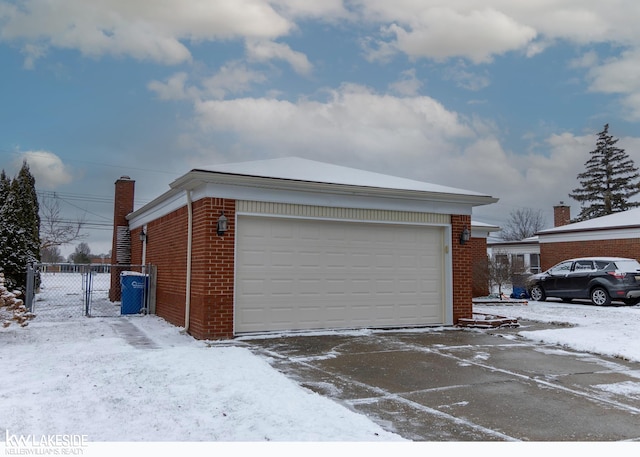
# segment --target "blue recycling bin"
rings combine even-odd
[[[138,314],[144,306],[148,288],[148,275],[132,271],[125,271],[121,273],[121,315],[130,314]]]

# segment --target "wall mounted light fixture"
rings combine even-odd
[[[224,211],[222,211],[221,214],[218,219],[217,224],[217,234],[222,237],[227,230],[228,228],[228,222],[226,216],[224,215]]]
[[[460,235],[460,244],[463,245],[470,240],[470,232],[466,225],[465,225]]]
[[[140,241],[145,242],[147,237],[147,235],[144,229],[142,229],[139,235],[139,237]]]

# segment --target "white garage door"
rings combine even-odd
[[[263,331],[397,326],[444,323],[444,270],[443,249],[444,229],[439,227],[239,216],[237,229],[235,333]]]

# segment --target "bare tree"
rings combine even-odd
[[[501,233],[502,239],[506,241],[518,241],[532,236],[546,226],[546,221],[540,209],[525,208],[521,208],[511,212],[510,216]]]
[[[76,264],[91,264],[91,251],[89,245],[84,242],[80,242],[76,247],[75,252],[69,255],[69,261],[70,261]]]
[[[511,284],[512,274],[513,274],[512,265],[508,254],[504,253],[495,252],[488,262],[488,277],[491,287],[497,287],[499,295],[502,295],[502,288],[507,285]]]
[[[59,263],[64,261],[64,257],[62,255],[58,246],[52,246],[47,248],[42,248],[40,251],[41,258],[41,262],[46,263]]]
[[[41,244],[40,249],[45,250],[50,248],[68,244],[86,237],[81,231],[84,225],[84,218],[79,218],[75,223],[64,219],[61,215],[60,206],[58,200],[54,198],[43,197],[40,206],[40,236]]]

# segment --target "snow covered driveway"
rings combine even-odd
[[[302,336],[286,335],[275,338],[243,339],[254,351],[267,357],[272,365],[307,387],[343,403],[356,411],[363,413],[392,432],[415,441],[600,441],[640,440],[640,365],[620,359],[574,351],[569,348],[527,340],[519,336],[519,332],[551,332],[569,330],[564,326],[527,324],[518,329],[476,330],[437,329],[409,331],[383,331],[341,332]]]

